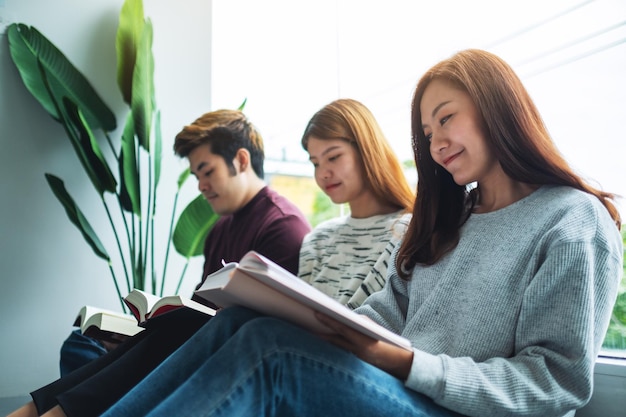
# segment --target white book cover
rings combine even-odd
[[[325,314],[373,338],[410,350],[411,345],[409,340],[387,329],[364,316],[360,315],[297,277],[267,258],[254,251],[250,251],[237,263],[228,264],[218,271],[208,276],[202,286],[197,290],[196,294],[223,308],[235,305],[245,306],[265,314],[285,319],[315,332],[324,333],[330,331],[315,316],[315,311]]]

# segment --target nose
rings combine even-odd
[[[200,179],[199,181],[198,179],[198,188],[201,193],[208,191],[209,187],[208,181]]]
[[[442,134],[442,132],[438,131],[437,132],[433,131],[431,134],[430,145],[430,151],[433,152],[440,152],[446,149],[448,145],[448,142]]]
[[[319,179],[324,180],[328,180],[331,176],[331,170],[324,166],[320,164],[317,168],[316,171],[316,175]]]

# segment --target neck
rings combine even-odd
[[[383,201],[374,197],[370,192],[365,195],[363,195],[353,201],[348,202],[350,209],[352,218],[366,218],[378,215],[389,214],[398,211],[399,208],[390,204],[386,201]]]
[[[539,187],[509,179],[505,184],[501,184],[496,187],[490,187],[479,184],[478,189],[478,198],[477,203],[474,208],[474,213],[486,213],[498,210],[516,202],[526,197]]]
[[[249,203],[266,185],[266,183],[255,175],[250,177],[249,181],[242,203],[240,207],[242,207]]]

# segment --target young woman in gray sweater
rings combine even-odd
[[[418,192],[407,234],[392,255],[386,287],[370,296],[356,311],[411,340],[410,351],[371,339],[321,315],[320,319],[333,333],[316,335],[285,322],[240,308],[228,308],[221,313],[104,415],[109,416],[167,416],[178,415],[229,416],[364,416],[399,415],[440,416],[571,416],[591,398],[594,363],[607,329],[622,270],[621,221],[610,194],[592,187],[575,174],[557,151],[527,91],[509,66],[494,54],[478,50],[465,50],[435,65],[420,80],[414,95],[412,113],[413,144],[418,174]]]

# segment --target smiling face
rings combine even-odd
[[[478,110],[468,93],[440,80],[435,79],[426,87],[420,103],[421,121],[425,137],[430,140],[430,153],[434,161],[451,174],[458,185],[465,185],[475,182],[488,182],[490,178],[503,176],[502,169],[486,139]]]
[[[356,146],[344,140],[338,139],[323,140],[312,136],[308,139],[307,150],[310,156],[310,161],[314,165],[315,179],[318,185],[331,199],[336,204],[349,203],[352,212],[356,206],[374,197],[366,186],[360,156]]]
[[[237,157],[233,161],[235,172],[232,171],[221,156],[211,152],[210,145],[201,145],[192,150],[188,155],[191,173],[198,179],[198,187],[200,191],[216,213],[220,215],[232,214],[244,206],[247,201],[248,196],[246,183],[243,175],[241,175],[239,161]]]

